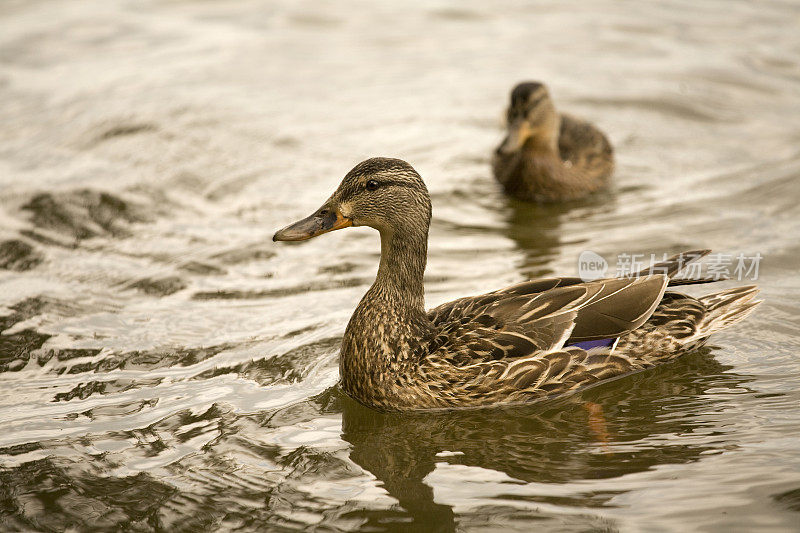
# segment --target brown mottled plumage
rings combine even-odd
[[[314,214],[277,232],[273,240],[304,240],[342,227],[365,225],[379,230],[381,238],[381,260],[376,279],[357,307],[344,334],[340,360],[341,388],[349,395],[369,407],[388,411],[474,407],[528,402],[570,392],[595,383],[666,362],[701,345],[711,333],[744,318],[755,306],[756,287],[741,287],[697,299],[666,291],[667,286],[690,282],[673,276],[689,261],[707,254],[707,250],[682,254],[655,266],[658,274],[584,282],[578,278],[552,278],[529,281],[483,295],[462,298],[425,312],[423,283],[431,209],[430,198],[422,179],[410,165],[398,159],[374,158],[361,163],[349,172],[329,200]],[[577,342],[619,338],[616,350],[609,346],[587,350],[570,344]]]
[[[495,177],[501,183],[508,194],[523,200],[539,202],[557,202],[577,199],[605,187],[614,167],[613,150],[606,136],[592,124],[565,114],[558,114],[544,85],[537,82],[525,82],[516,86],[512,92],[507,115],[508,134],[495,152],[492,164]]]

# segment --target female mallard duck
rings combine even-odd
[[[555,202],[578,199],[602,188],[606,185],[614,166],[612,147],[604,134],[590,123],[564,114],[558,115],[546,87],[539,82],[526,82],[518,85],[513,89],[507,114],[508,134],[496,150],[493,160],[493,170],[496,178],[503,186],[507,194],[526,201]]]
[[[350,396],[373,409],[394,411],[443,408],[478,407],[527,402],[574,391],[584,386],[667,362],[702,345],[710,334],[746,317],[758,302],[751,301],[757,292],[756,287],[741,287],[698,298],[665,291],[667,286],[687,282],[673,277],[689,258],[682,255],[655,266],[664,273],[633,278],[616,278],[585,282],[578,278],[552,278],[529,281],[483,295],[462,298],[425,312],[423,283],[431,209],[430,198],[423,180],[409,164],[399,159],[375,158],[362,162],[349,172],[333,195],[314,214],[275,233],[274,241],[298,241],[350,226],[371,226],[381,233],[381,258],[376,280],[357,307],[344,333],[340,362],[341,388]]]

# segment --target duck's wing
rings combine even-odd
[[[617,337],[642,325],[653,312],[665,290],[667,279],[663,274],[637,278],[616,278],[585,282],[573,282],[574,278],[551,278],[521,283],[505,289],[444,304],[430,311],[428,315],[437,333],[427,348],[428,354],[449,364],[462,366],[491,361],[504,361],[528,358],[561,349],[568,340],[587,340]]]
[[[428,318],[435,324],[445,324],[451,321],[460,321],[467,317],[476,317],[491,309],[496,307],[502,302],[508,302],[516,301],[514,297],[520,297],[518,302],[520,306],[531,303],[544,293],[560,287],[567,287],[582,283],[580,279],[567,277],[558,278],[554,277],[527,281],[516,284],[505,288],[481,295],[465,297],[442,304],[428,311]],[[554,306],[558,306],[558,299],[554,294],[552,301]]]
[[[515,296],[525,297],[531,299],[554,289],[588,284],[578,277],[553,277],[522,282],[502,289],[481,295],[466,297],[442,304],[428,312],[428,318],[435,323],[445,323],[449,321],[456,321],[482,313],[484,309],[490,307],[500,301],[509,299]],[[686,278],[675,277],[690,263],[708,255],[712,251],[707,249],[680,252],[637,273],[635,277],[643,277],[656,274],[665,274],[669,279],[669,286],[683,285],[695,283],[706,283],[723,280],[721,277],[713,278],[699,277],[690,279]],[[612,280],[597,280],[603,284]],[[557,298],[552,302],[557,305]]]
[[[652,315],[662,298],[670,279],[664,273],[640,277],[599,280],[591,283],[600,284],[601,288],[595,299],[580,309],[568,341],[573,342],[614,338],[640,327]]]
[[[613,149],[605,134],[592,124],[586,121],[567,114],[561,114],[561,123],[558,142],[560,155],[563,160],[603,175],[609,174],[613,168]]]

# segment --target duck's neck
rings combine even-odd
[[[537,135],[529,137],[522,149],[530,154],[535,154],[539,156],[543,156],[559,158],[558,141],[558,128],[541,132]]]
[[[559,151],[558,144],[561,128],[561,117],[553,111],[540,123],[531,127],[533,131],[524,144],[523,149],[525,151],[542,156],[551,156],[559,159]]]
[[[381,231],[381,259],[375,282],[367,295],[384,301],[390,302],[397,312],[424,312],[424,286],[423,281],[427,258],[427,242],[428,234],[427,229],[411,230],[400,232]]]
[[[352,397],[370,406],[396,405],[402,395],[398,383],[418,366],[420,350],[432,333],[433,327],[424,310],[424,296],[423,279],[426,262],[427,244],[427,224],[424,229],[391,233],[382,231],[381,240],[382,246],[380,266],[374,283],[358,305],[346,329],[343,340],[340,361],[341,387]]]

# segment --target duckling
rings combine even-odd
[[[356,308],[344,333],[340,356],[340,387],[345,393],[366,406],[383,411],[398,411],[482,407],[526,403],[572,392],[599,382],[667,362],[702,345],[710,334],[745,318],[755,307],[756,287],[741,287],[697,298],[666,290],[667,286],[685,283],[674,275],[692,258],[703,256],[708,250],[675,257],[656,266],[663,273],[626,278],[612,278],[585,282],[577,277],[557,277],[527,281],[486,294],[468,296],[425,311],[423,282],[432,209],[429,193],[420,175],[404,160],[374,157],[353,167],[330,198],[313,214],[276,232],[274,241],[298,241],[352,226],[369,226],[380,232],[381,256],[376,279]]]
[[[559,114],[556,110],[546,87],[538,82],[524,82],[516,86],[512,91],[507,112],[507,135],[495,152],[492,163],[495,178],[500,182],[507,194],[522,200],[543,203],[559,202],[579,199],[606,186],[614,167],[613,149],[605,135],[590,123],[566,114]]]

